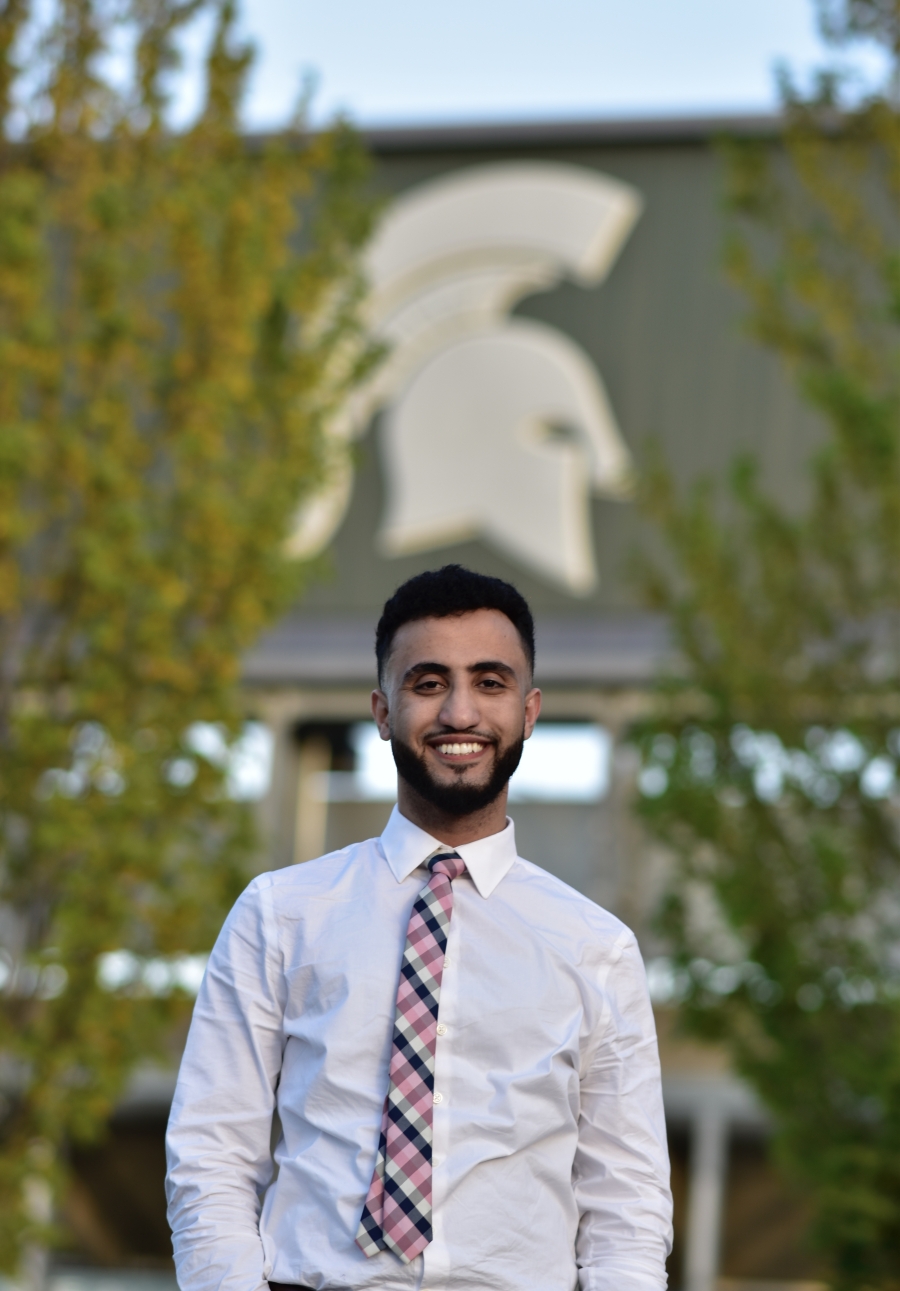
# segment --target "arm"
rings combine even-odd
[[[232,909],[213,950],[195,1008],[174,1098],[167,1136],[167,1198],[179,1286],[185,1291],[267,1291],[258,1223],[262,1195],[273,1174],[270,1143],[275,1094],[283,1054],[283,980],[267,928],[268,890],[255,881]]]
[[[597,1042],[581,1081],[581,1111],[573,1180],[581,1217],[576,1246],[581,1291],[664,1291],[666,1284],[665,1260],[672,1242],[669,1164],[655,1028],[642,961],[633,934],[626,934],[619,957],[609,970],[605,991],[608,1007]]]

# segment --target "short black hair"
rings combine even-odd
[[[437,570],[426,571],[409,579],[398,588],[386,603],[377,626],[375,649],[379,681],[383,678],[384,667],[397,631],[406,623],[432,617],[441,618],[459,615],[483,609],[493,609],[505,614],[518,631],[532,673],[535,660],[534,621],[527,601],[513,585],[501,579],[481,574],[456,564],[448,564]]]

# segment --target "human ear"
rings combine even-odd
[[[532,688],[525,697],[525,715],[524,738],[528,739],[531,735],[541,710],[542,696],[540,689]]]
[[[389,714],[389,703],[386,695],[381,689],[374,689],[371,696],[371,704],[372,714],[382,739],[386,741],[391,738]]]

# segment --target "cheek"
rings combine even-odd
[[[504,746],[508,746],[525,737],[527,730],[526,717],[520,705],[517,705],[504,715],[503,726],[503,740]]]
[[[414,742],[417,732],[430,726],[434,719],[434,712],[438,706],[432,699],[401,692],[395,697],[390,710],[389,723],[392,734],[407,743]]]

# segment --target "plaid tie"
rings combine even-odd
[[[432,1137],[436,1033],[442,973],[453,902],[452,881],[465,871],[465,862],[455,852],[439,851],[426,861],[432,876],[415,901],[410,919],[397,996],[389,1088],[384,1107],[380,1140],[375,1168],[355,1240],[367,1257],[389,1248],[406,1264],[419,1255],[432,1240]]]

